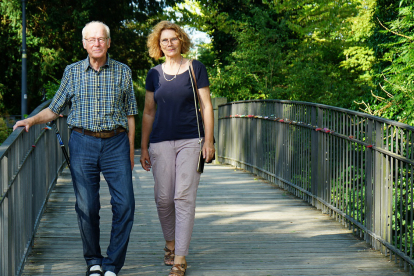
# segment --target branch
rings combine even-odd
[[[379,83],[380,88],[386,93],[389,98],[393,98],[394,96],[385,90],[381,84]],[[384,80],[387,82],[388,82],[386,79]],[[382,99],[384,99],[383,97]],[[372,91],[371,92],[372,94]]]
[[[360,103],[356,101],[353,102],[356,103],[356,104],[362,106],[360,105],[364,105],[365,107],[365,109],[364,109],[360,107],[358,108],[362,111],[371,115],[375,115],[372,111],[372,110],[369,105],[367,105],[362,99],[362,102]]]
[[[383,25],[377,16],[377,19],[380,25],[388,31],[398,36],[400,36],[406,38],[410,40],[412,40],[412,38],[404,35],[402,34],[400,34],[391,30]]]
[[[381,102],[385,100],[385,98],[379,96],[374,94],[372,90],[371,91],[372,96],[376,98],[377,100],[381,101]]]

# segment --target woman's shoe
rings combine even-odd
[[[187,268],[187,263],[183,264],[174,264],[170,271],[169,276],[184,276]]]
[[[167,246],[165,246],[164,251],[166,252],[164,256],[164,264],[168,266],[172,266],[174,263],[174,259],[175,255],[174,251],[176,250],[172,249],[174,250],[170,250]]]

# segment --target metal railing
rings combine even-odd
[[[273,100],[234,102],[219,106],[219,123],[218,156],[220,162],[228,163],[249,171],[274,183],[287,190],[340,221],[357,235],[412,273],[413,261],[413,229],[414,213],[413,209],[414,155],[414,128],[404,124],[354,111],[311,103]]]
[[[55,131],[46,130],[44,125],[37,125],[30,128],[30,131],[26,133],[22,128],[14,131],[0,147],[0,266],[0,275],[4,276],[21,275],[24,263],[31,249],[36,231],[49,196],[59,174],[65,166],[66,161],[59,147]],[[66,125],[66,118],[61,118],[56,121],[57,126],[60,131],[63,141],[68,142],[69,131]],[[35,115],[50,104],[50,100],[39,106],[30,116]]]

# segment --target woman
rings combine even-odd
[[[213,141],[213,110],[210,97],[209,82],[205,66],[200,62],[196,61],[192,62],[198,88],[203,119],[199,115],[197,120],[192,83],[189,70],[190,60],[183,58],[182,54],[188,53],[191,45],[188,35],[177,25],[167,21],[162,21],[154,27],[153,32],[149,35],[147,44],[150,56],[156,60],[165,56],[165,62],[152,68],[148,73],[146,81],[146,92],[142,126],[141,157],[140,161],[144,170],[148,171],[152,168],[155,183],[154,192],[158,214],[166,244],[165,246],[164,263],[172,266],[169,276],[183,276],[187,268],[186,257],[187,256],[194,223],[196,195],[201,173],[197,173],[197,165],[201,142],[203,155],[207,163],[211,160],[215,153]],[[200,127],[200,134],[203,139],[200,141],[199,136],[198,123]]]

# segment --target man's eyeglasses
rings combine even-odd
[[[161,39],[161,44],[165,46],[169,44],[170,41],[172,45],[173,44],[177,44],[179,42],[179,38],[177,37],[175,37],[170,39],[166,38],[162,40]]]
[[[102,37],[100,38],[87,38],[89,39],[84,38],[84,40],[88,42],[90,44],[95,44],[98,39],[99,44],[101,44],[105,43],[108,38],[104,38]]]

